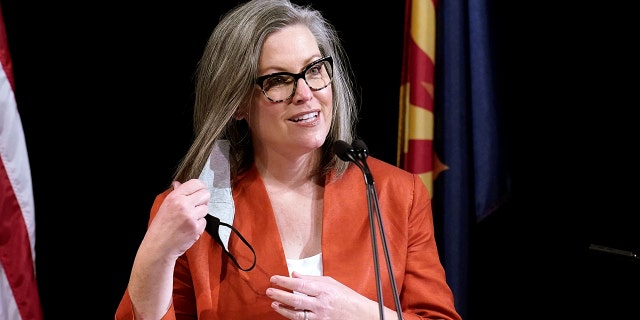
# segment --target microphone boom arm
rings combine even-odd
[[[372,243],[372,248],[375,271],[380,319],[384,320],[383,309],[383,298],[381,285],[380,270],[375,227],[375,222],[377,222],[385,257],[393,294],[398,320],[402,320],[402,310],[396,283],[391,264],[385,232],[380,210],[379,202],[373,177],[366,161],[368,154],[367,148],[362,140],[354,140],[353,146],[342,140],[338,140],[334,144],[333,148],[336,155],[344,161],[352,162],[359,167],[363,174],[366,186],[369,218]]]

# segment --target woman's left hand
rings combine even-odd
[[[309,276],[293,272],[291,277],[275,275],[271,277],[270,281],[275,287],[271,287],[266,290],[267,296],[273,299],[272,308],[281,315],[289,319],[306,320],[331,319],[375,319],[379,318],[377,302],[371,300],[361,295],[343,284],[328,276]],[[280,289],[281,288],[292,290],[291,291]],[[384,312],[392,311],[388,309]]]

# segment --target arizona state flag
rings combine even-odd
[[[405,23],[405,34],[399,121],[398,165],[411,172],[419,174],[431,192],[436,236],[441,260],[445,268],[448,282],[454,294],[456,307],[464,319],[468,310],[470,238],[473,226],[501,206],[510,194],[510,178],[499,104],[495,97],[496,81],[492,39],[488,26],[489,8],[486,0],[448,0],[437,6],[436,0],[406,0]]]
[[[434,122],[434,77],[435,43],[436,39],[435,8],[436,0],[407,0],[405,11],[405,33],[403,58],[401,75],[402,79],[400,92],[398,146],[398,165],[410,172],[419,174],[433,198],[433,180],[442,168],[433,150]]]

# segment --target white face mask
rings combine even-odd
[[[255,265],[255,253],[253,248],[233,226],[235,211],[234,203],[231,190],[229,157],[229,142],[226,140],[217,140],[214,146],[211,154],[199,176],[199,180],[206,184],[210,190],[211,196],[208,205],[209,212],[205,218],[207,222],[205,229],[210,236],[224,248],[225,252],[238,268],[244,271],[250,271]],[[243,241],[254,254],[254,260],[252,265],[246,269],[240,266],[233,255],[228,250],[228,244],[231,231],[235,232],[239,238]],[[223,226],[228,228],[219,228]]]

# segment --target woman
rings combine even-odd
[[[384,263],[380,263],[381,288],[383,307],[379,306],[364,180],[359,168],[338,158],[331,149],[335,141],[352,141],[355,135],[356,105],[347,59],[334,28],[318,11],[282,0],[255,0],[241,4],[224,16],[212,33],[198,67],[194,116],[195,140],[177,170],[171,187],[157,197],[152,207],[149,227],[136,255],[128,286],[115,315],[116,319],[363,319],[396,319],[400,310],[404,319],[460,319],[437,252],[429,196],[419,177],[371,157],[367,163],[375,179],[383,222],[386,229],[395,288]],[[227,219],[233,232],[222,241],[215,226],[205,234],[208,214],[219,218],[209,224]],[[229,178],[217,167],[227,160]],[[394,304],[394,290],[399,293],[400,309]],[[230,210],[218,209],[221,202],[231,203]],[[230,198],[220,200],[227,189]],[[213,181],[205,173],[212,170]]]

